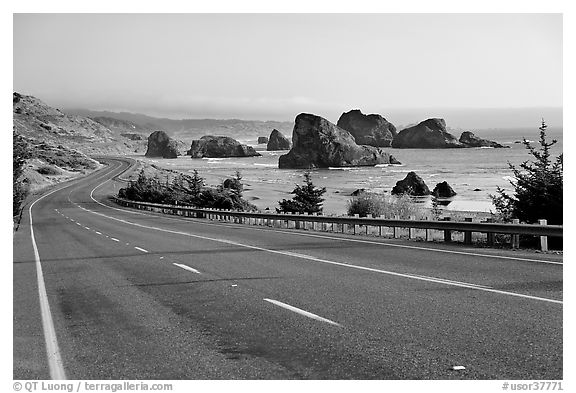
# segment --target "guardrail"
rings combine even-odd
[[[158,204],[154,203],[133,201],[112,197],[115,202],[123,206],[187,217],[201,218],[257,225],[264,225],[282,228],[282,224],[286,223],[286,228],[290,228],[293,222],[295,229],[307,229],[328,231],[327,225],[331,225],[331,232],[347,231],[351,229],[355,235],[358,227],[364,226],[367,234],[370,228],[378,228],[378,235],[382,237],[382,228],[392,228],[394,238],[398,235],[398,228],[408,229],[408,238],[414,237],[414,229],[426,229],[426,241],[430,240],[429,230],[444,231],[444,241],[448,242],[452,241],[452,232],[464,232],[464,244],[472,244],[472,233],[482,233],[487,234],[487,245],[494,245],[494,234],[511,234],[511,244],[513,248],[519,248],[519,235],[525,235],[540,236],[541,251],[548,251],[547,237],[563,237],[563,225],[547,225],[545,220],[540,220],[538,224],[522,224],[518,223],[508,224],[485,222],[472,222],[472,218],[464,222],[449,221],[415,220],[393,219],[381,217],[376,218],[352,217],[348,216],[342,217],[318,215],[286,214],[205,209],[183,206]],[[316,224],[322,224],[319,229]]]

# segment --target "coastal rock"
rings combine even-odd
[[[215,158],[238,157],[244,157],[261,156],[250,146],[244,145],[231,137],[223,136],[213,136],[207,135],[198,140],[193,140],[190,150],[187,151],[187,155],[189,155],[193,158]]]
[[[354,196],[360,196],[358,195],[362,194],[366,193],[366,190],[363,188],[359,189],[358,189],[354,191],[349,195]]]
[[[267,151],[290,150],[291,146],[290,140],[284,136],[281,132],[274,128],[272,132],[271,132],[267,146]]]
[[[430,194],[430,190],[421,177],[414,172],[409,172],[406,177],[402,180],[398,181],[391,191],[392,194],[407,194],[413,196],[424,196]]]
[[[301,113],[296,118],[292,136],[293,146],[290,152],[279,157],[279,168],[316,168],[337,167],[370,166],[378,164],[400,164],[394,157],[378,148],[371,146],[357,145],[354,139],[350,133],[321,117],[311,114]]]
[[[459,141],[451,134],[447,132],[444,119],[432,118],[424,121],[415,126],[410,127],[402,130],[396,135],[392,142],[392,147],[397,148],[456,148],[467,147]]]
[[[177,147],[177,142],[169,138],[169,136],[163,131],[154,131],[148,138],[148,146],[145,155],[147,157],[177,158],[179,154]]]
[[[436,185],[432,193],[435,197],[444,198],[449,198],[454,196],[457,194],[452,188],[445,180],[444,182],[438,183]]]
[[[392,141],[397,134],[395,126],[380,115],[374,114],[365,115],[359,110],[352,110],[341,115],[337,123],[338,126],[350,132],[358,145],[368,145],[378,147],[387,147],[391,146]]]
[[[260,137],[258,137],[258,139],[257,143],[260,144],[267,144],[269,140],[268,137],[262,136]]]
[[[504,146],[496,142],[485,139],[480,138],[470,131],[466,131],[461,134],[459,141],[464,144],[470,147],[484,147],[501,148],[505,148],[505,147],[509,148],[509,146]]]

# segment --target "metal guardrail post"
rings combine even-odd
[[[491,247],[492,246],[494,245],[495,241],[495,234],[492,232],[488,232],[487,235],[487,245]],[[486,223],[492,223],[493,221],[493,219],[491,218],[487,218],[486,221]]]
[[[519,234],[512,234],[511,239],[511,245],[513,249],[518,249],[520,246],[520,238]],[[519,219],[513,219],[512,222],[514,224],[518,224],[520,223]]]
[[[452,231],[447,229],[445,230],[444,231],[444,241],[447,242],[451,242],[452,240]],[[451,218],[449,217],[444,217],[443,221],[451,221]]]
[[[464,244],[470,245],[471,243],[472,245],[472,232],[470,231],[465,231],[464,234]],[[465,222],[472,222],[473,219],[471,218],[465,218]]]
[[[546,236],[540,236],[540,239],[541,251],[545,252],[548,251],[548,237]],[[547,220],[545,219],[539,219],[538,222],[539,225],[547,225]]]
[[[408,238],[411,239],[413,238],[414,234],[413,230],[415,229],[411,228],[408,228]],[[411,220],[415,220],[417,218],[414,216],[409,216],[410,221]]]

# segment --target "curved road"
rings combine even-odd
[[[106,197],[124,185],[112,178],[130,166],[125,160],[105,158],[106,168],[46,194],[32,204],[14,238],[14,379],[376,379],[563,379],[562,327],[562,256],[497,250],[468,249],[461,246],[356,237],[335,234],[254,227],[170,216],[121,208]]]

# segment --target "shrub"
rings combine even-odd
[[[235,210],[254,210],[257,208],[245,200],[240,196],[236,190],[225,188],[221,186],[216,188],[208,188],[204,187],[204,180],[195,170],[193,176],[181,174],[174,178],[171,183],[167,180],[163,184],[157,177],[151,178],[146,176],[142,169],[136,181],[132,182],[125,188],[119,190],[118,195],[120,198],[139,201],[175,205],[188,205],[203,208],[228,209]]]
[[[309,171],[304,172],[304,185],[296,185],[296,187],[291,193],[296,195],[290,200],[285,199],[278,202],[280,207],[275,209],[279,213],[306,213],[310,214],[317,213],[321,213],[323,209],[321,203],[325,200],[321,197],[326,193],[326,188],[317,188],[313,183],[311,179],[311,175]]]
[[[61,171],[51,166],[45,165],[47,166],[42,166],[35,170],[40,174],[45,175],[57,175],[61,174]]]
[[[357,214],[361,217],[371,216],[376,217],[383,215],[387,217],[393,217],[397,216],[401,219],[409,219],[412,217],[421,218],[423,214],[422,210],[416,206],[412,200],[408,195],[404,194],[396,196],[392,195],[385,195],[373,193],[361,193],[361,194],[349,200],[347,212],[350,216]]]
[[[13,130],[13,217],[19,216],[22,208],[22,204],[28,193],[28,188],[23,181],[22,176],[26,159],[30,157],[31,153],[28,144],[25,139]]]
[[[514,190],[513,196],[508,194],[498,186],[497,195],[491,195],[494,206],[505,221],[514,218],[527,223],[535,223],[539,219],[547,219],[549,224],[563,224],[563,153],[554,160],[551,159],[550,148],[558,141],[546,142],[546,130],[547,126],[543,120],[540,128],[540,147],[537,151],[525,138],[523,142],[526,148],[534,158],[534,162],[524,161],[518,169],[510,163],[508,164],[513,173],[515,179],[510,182]]]

